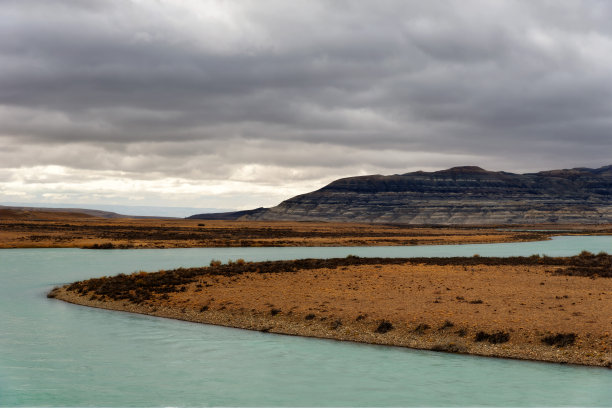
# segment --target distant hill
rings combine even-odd
[[[373,175],[339,179],[316,191],[291,198],[272,208],[255,210],[251,213],[243,214],[234,213],[239,220],[305,220],[352,222],[418,224],[508,224],[541,223],[612,223],[612,165],[595,169],[581,168],[545,171],[534,173],[521,174],[488,171],[472,165],[433,172],[420,171],[399,175]]]
[[[212,213],[198,214],[186,218],[189,219],[215,220],[236,220],[242,217],[247,216],[257,216],[260,212],[264,212],[268,210],[268,209],[262,207],[252,210],[237,211],[233,212]]]
[[[69,211],[85,211],[96,210],[115,218],[115,214],[121,217],[135,217],[172,218],[183,218],[195,213],[213,213],[226,212],[230,211],[229,209],[209,208],[184,207],[141,205],[99,204],[101,203],[80,204],[62,203],[55,203],[51,205],[47,203],[33,202],[29,203],[25,202],[0,202],[0,207],[23,208],[35,208],[46,209],[52,207],[52,210],[59,209]],[[109,218],[103,215],[105,218]]]
[[[63,209],[24,207],[12,207],[0,206],[0,220],[50,220],[73,219],[77,218],[79,219],[99,217],[100,216],[88,212],[92,211],[95,212],[95,210],[90,210],[74,211],[74,209]],[[114,217],[103,217],[106,218],[116,218]]]
[[[68,207],[68,208],[37,207],[8,206],[0,205],[0,219],[38,219],[43,220],[70,218],[89,218],[94,217],[110,219],[115,218],[149,218],[153,219],[164,218],[172,218],[170,217],[138,216],[119,214],[114,212],[91,209],[77,208]]]

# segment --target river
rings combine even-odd
[[[595,237],[558,237],[550,241],[503,244],[397,247],[273,248],[222,248],[105,251],[71,249],[0,249],[0,406],[422,406],[610,406],[612,402],[612,370],[606,369],[477,357],[268,334],[81,307],[46,298],[44,294],[54,286],[91,277],[178,267],[207,265],[211,259],[275,260],[311,257],[378,256],[501,256],[543,254],[556,256],[576,254],[583,250],[612,252],[612,236]]]

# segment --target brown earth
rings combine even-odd
[[[353,257],[337,260],[313,260],[289,262],[241,263],[147,274],[143,273],[80,282],[53,290],[50,296],[82,305],[269,332],[490,356],[612,367],[612,279],[600,276],[603,270],[610,271],[610,257],[584,255],[571,258],[469,258],[402,260],[371,260]],[[586,276],[566,276],[568,270],[596,264],[599,270]]]
[[[573,225],[561,226],[513,226],[514,229],[552,228],[555,232],[536,232],[501,230],[499,226],[426,227],[397,225],[379,225],[343,223],[307,222],[223,221],[210,221],[177,219],[99,218],[77,213],[33,211],[0,210],[0,248],[36,248],[89,247],[106,249],[121,248],[229,247],[252,246],[359,246],[488,243],[528,241],[546,239],[561,229],[566,233],[585,234],[612,234],[612,225],[587,226]]]

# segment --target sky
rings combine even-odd
[[[0,0],[0,202],[28,202],[244,209],[275,205],[285,199],[320,188],[337,178],[369,174],[399,174],[419,170],[433,171],[466,164],[519,173],[564,168],[612,165],[612,1],[549,1],[459,0],[453,1],[233,0]]]

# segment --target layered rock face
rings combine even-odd
[[[239,219],[258,220],[332,221],[378,223],[425,224],[516,224],[539,223],[612,223],[612,165],[597,169],[579,168],[567,170],[557,170],[526,174],[487,171],[477,167],[468,166],[433,172],[417,172],[400,175],[351,177],[337,180],[319,190],[289,199],[275,207],[244,215]]]

